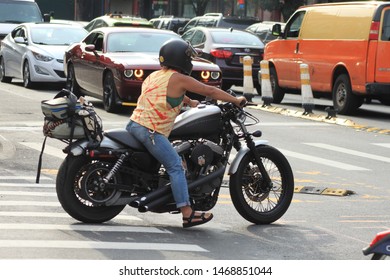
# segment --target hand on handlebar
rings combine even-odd
[[[237,107],[242,108],[246,105],[248,101],[247,100],[244,96],[240,96],[236,98],[236,102],[233,103],[237,106]]]

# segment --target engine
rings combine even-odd
[[[196,141],[187,141],[175,144],[175,148],[179,155],[181,156],[186,173],[187,181],[190,182],[199,178],[200,177],[210,174],[222,165],[221,161],[224,151],[220,146],[209,140],[198,140]],[[206,183],[199,186],[194,190],[191,191],[191,197],[193,198],[195,205],[195,209],[205,211],[211,209],[215,204],[217,194],[214,193],[214,190],[221,185],[223,178],[217,178],[212,181]]]

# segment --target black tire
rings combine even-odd
[[[256,85],[255,86],[256,90],[259,96],[263,95],[262,94],[261,90],[261,86],[262,85],[258,84]]]
[[[12,77],[9,77],[5,75],[5,69],[4,58],[0,58],[0,81],[6,83],[10,83],[12,81]]]
[[[68,67],[67,75],[66,80],[66,88],[73,93],[78,97],[82,96],[81,95],[80,87],[76,79],[75,72],[73,64],[69,64]]]
[[[33,82],[31,80],[31,76],[30,71],[29,62],[26,60],[23,65],[23,86],[26,88],[33,88]]]
[[[284,89],[280,88],[278,82],[278,77],[276,71],[274,67],[271,67],[269,68],[270,72],[270,80],[272,91],[273,99],[272,103],[279,104],[281,103],[284,98],[285,93]]]
[[[375,252],[372,256],[371,260],[385,260],[387,257],[387,255],[376,253]]]
[[[70,216],[79,221],[86,223],[102,223],[110,220],[119,214],[124,209],[125,205],[113,206],[106,206],[95,201],[91,201],[88,197],[92,197],[103,200],[102,196],[111,197],[115,194],[111,191],[104,192],[100,191],[96,191],[91,187],[96,186],[97,179],[101,179],[102,172],[108,171],[102,168],[103,171],[87,172],[91,166],[91,162],[86,156],[68,156],[60,166],[56,182],[56,190],[58,199],[64,209]],[[86,174],[90,174],[89,178]]]
[[[350,115],[355,114],[357,110],[363,103],[363,98],[354,94],[353,95],[350,79],[348,75],[344,73],[337,77],[333,86],[332,95],[334,107],[339,114],[346,115]]]
[[[115,84],[113,75],[111,72],[107,72],[104,76],[103,87],[103,100],[104,108],[107,112],[114,113],[118,111],[118,106],[116,103],[118,99],[118,96]]]
[[[230,183],[229,188],[232,201],[236,209],[242,217],[251,222],[257,224],[270,224],[282,217],[289,207],[293,197],[294,189],[294,180],[292,171],[290,165],[284,155],[276,149],[270,146],[263,145],[256,148],[265,167],[272,181],[273,186],[271,190],[267,191],[261,190],[262,178],[253,156],[249,153],[245,155],[239,165],[237,172],[230,177]]]

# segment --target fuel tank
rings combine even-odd
[[[173,140],[176,139],[189,139],[204,138],[209,139],[219,135],[220,130],[222,126],[221,116],[221,112],[220,108],[214,105],[208,105],[202,104],[195,108],[191,108],[178,116],[175,121],[174,126],[169,138]]]

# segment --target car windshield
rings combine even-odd
[[[9,1],[11,2],[0,3],[0,22],[5,23],[12,23],[35,22],[42,22],[42,16],[39,10],[34,2],[29,2]]]
[[[211,35],[214,42],[220,44],[244,45],[254,46],[258,46],[262,45],[262,44],[259,38],[251,34],[244,32],[232,32],[229,31],[225,32],[212,32]]]
[[[31,38],[34,44],[49,45],[69,45],[76,42],[79,42],[86,36],[87,32],[82,28],[69,28],[66,26],[62,26],[59,28],[52,28],[45,26],[47,27],[37,27],[31,29]]]
[[[107,47],[107,52],[159,52],[160,48],[164,43],[170,39],[180,39],[180,37],[174,33],[170,34],[148,33],[141,33],[131,32],[127,33],[121,32],[113,33],[108,36]]]

